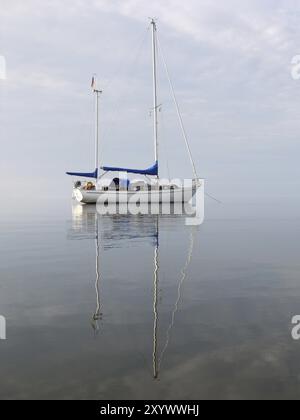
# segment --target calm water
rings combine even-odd
[[[0,314],[7,318],[7,341],[0,341],[0,398],[111,399],[167,399],[300,398],[300,343],[291,340],[291,317],[300,312],[299,208],[295,208],[284,217],[277,207],[259,208],[249,205],[228,209],[223,206],[213,209],[202,226],[195,228],[185,226],[185,218],[168,216],[97,216],[93,206],[68,206],[64,208],[54,208],[43,211],[37,206],[20,214],[3,213],[0,223]]]

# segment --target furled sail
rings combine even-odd
[[[153,176],[157,176],[158,174],[158,162],[155,162],[155,164],[149,168],[144,170],[140,169],[131,169],[119,167],[110,167],[104,166],[100,168],[107,172],[124,172],[134,174],[146,175]]]
[[[97,179],[98,177],[98,170],[97,168],[94,172],[90,173],[73,172],[66,172],[67,175],[81,177],[88,178],[92,178]]]

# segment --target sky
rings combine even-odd
[[[0,163],[1,189],[5,200],[31,199],[37,195],[64,198],[70,194],[71,182],[64,172],[68,170],[94,171],[94,100],[90,85],[93,73],[97,73],[99,86],[103,91],[100,102],[100,147],[102,164],[144,168],[152,165],[154,160],[152,117],[151,35],[149,29],[149,16],[157,18],[159,37],[180,107],[199,176],[205,178],[208,191],[222,200],[266,200],[297,197],[299,190],[299,121],[300,80],[292,76],[294,57],[300,54],[300,2],[290,0],[227,0],[223,2],[200,0],[151,0],[43,0],[1,0],[0,17]],[[192,173],[161,61],[159,57],[159,101],[161,108],[159,115],[160,168],[162,176],[190,177]],[[6,62],[6,75],[2,69]]]

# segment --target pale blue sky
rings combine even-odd
[[[228,197],[253,198],[284,196],[297,196],[299,189],[299,120],[300,82],[291,78],[291,58],[300,53],[300,2],[290,0],[227,0],[223,2],[196,0],[179,1],[109,0],[43,0],[2,0],[0,14],[0,52],[7,60],[7,80],[0,80],[0,128],[1,142],[0,175],[4,185],[0,187],[8,200],[17,195],[28,200],[37,190],[41,193],[61,197],[69,193],[70,181],[63,173],[67,170],[93,170],[93,100],[90,84],[92,74],[97,73],[104,92],[101,99],[101,160],[106,164],[143,167],[150,166],[154,159],[150,110],[152,103],[150,34],[147,30],[149,16],[157,17],[160,37],[180,104],[199,174],[206,178],[209,190],[223,200]],[[171,176],[190,176],[191,170],[168,91],[165,76],[160,74],[160,100],[163,110],[160,125],[162,175],[167,175],[165,162],[168,157]]]

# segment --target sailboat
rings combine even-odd
[[[128,203],[136,200],[140,203],[183,203],[191,201],[198,188],[203,187],[204,181],[198,177],[191,151],[178,104],[165,60],[163,59],[164,65],[169,82],[181,129],[192,167],[194,176],[189,182],[176,182],[161,180],[159,175],[158,136],[158,111],[160,106],[158,102],[157,77],[157,55],[159,48],[162,55],[162,51],[157,36],[157,25],[155,20],[151,18],[152,51],[153,95],[153,126],[154,148],[154,164],[146,169],[133,169],[121,167],[103,166],[99,167],[99,98],[102,92],[98,88],[96,78],[93,76],[92,86],[95,97],[95,170],[92,172],[67,172],[67,174],[76,178],[73,187],[73,196],[78,202],[86,204]],[[119,176],[107,181],[103,183],[104,175],[114,173],[125,174],[125,179]],[[127,177],[131,174],[142,176],[142,179],[131,182]]]

